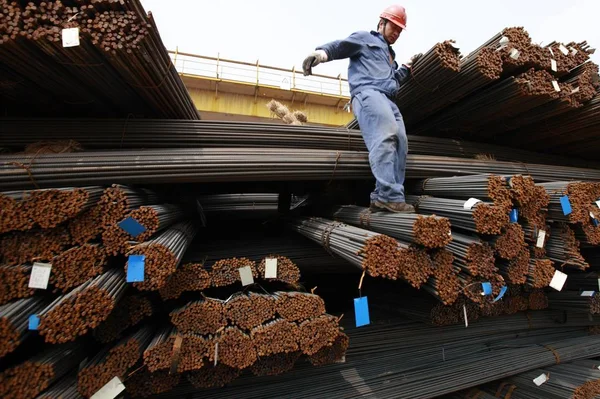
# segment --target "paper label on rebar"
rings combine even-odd
[[[504,36],[500,39],[500,41],[499,42],[501,46],[507,46],[510,41],[508,37]]]
[[[570,47],[571,51],[571,54],[572,56],[577,54],[577,49],[573,47]]]
[[[490,282],[483,282],[482,285],[482,291],[483,289],[482,295],[487,296],[492,294],[492,286]]]
[[[544,246],[546,234],[545,230],[539,230],[538,236],[537,238],[536,247],[540,248],[544,248]]]
[[[590,210],[589,214],[592,219],[596,219],[595,215]]]
[[[130,255],[128,259],[126,282],[130,283],[137,282],[144,282],[145,266],[145,255]]]
[[[354,298],[354,302],[355,318],[356,327],[361,327],[370,324],[370,318],[369,314],[368,301],[367,297],[361,297],[359,298]]]
[[[558,71],[557,64],[556,60],[552,59],[551,60],[551,70],[555,72],[557,72]]]
[[[593,297],[595,293],[595,291],[582,291],[580,295],[580,296],[587,297]]]
[[[560,196],[560,201],[562,209],[564,215],[568,215],[572,213],[572,209],[570,201],[568,196],[566,195],[561,197]]]
[[[568,55],[568,49],[562,44],[559,45],[559,49],[564,55]]]
[[[554,57],[554,53],[551,47],[548,47],[548,49],[551,55]]]
[[[467,312],[466,305],[463,304],[463,310],[465,325],[465,327],[468,327],[468,323]]]
[[[36,315],[30,315],[28,319],[28,330],[38,330],[38,328],[40,320],[38,316]]]
[[[474,205],[480,202],[483,202],[480,200],[475,198],[471,198],[465,202],[463,206],[464,209],[471,210]]]
[[[598,280],[598,286],[600,292],[600,277]]]
[[[215,348],[214,363],[214,367],[216,367],[218,363],[218,342],[215,343]]]
[[[598,208],[600,208],[600,200],[599,200],[595,202]]]
[[[556,92],[560,92],[561,90],[559,85],[557,81],[553,80],[552,83],[553,87]]]
[[[548,381],[548,376],[545,374],[541,374],[541,375],[534,379],[533,378],[533,382],[537,385],[535,386],[540,386],[546,382]]]
[[[277,258],[267,258],[265,264],[266,262],[265,271],[265,277],[266,279],[273,278],[277,278]]]
[[[119,377],[115,377],[111,380],[98,391],[93,395],[92,395],[90,399],[113,399],[119,395],[119,394],[125,390],[125,387]]]
[[[341,356],[343,357],[339,359],[334,362],[335,363],[345,363],[346,361],[345,355],[343,356]]]
[[[52,265],[47,263],[43,263],[35,262],[32,268],[28,286],[29,288],[40,289],[46,290],[48,286]]]
[[[500,300],[504,296],[508,289],[508,286],[503,286],[499,294],[494,300],[493,302],[496,302]]]
[[[554,275],[551,281],[550,286],[551,287],[558,291],[561,291],[567,279],[568,275],[558,270],[556,270]]]
[[[136,220],[130,217],[129,217],[118,223],[118,226],[123,230],[134,238],[138,237],[141,234],[146,231],[146,227],[141,224]]]
[[[62,32],[62,43],[64,48],[79,46],[80,44],[79,32],[79,28],[75,27],[77,28],[71,28],[63,29]]]
[[[252,270],[250,266],[248,266],[238,269],[242,286],[246,286],[254,284],[254,282]]]
[[[514,48],[510,51],[510,54],[509,54],[512,59],[516,60],[518,59],[520,55],[520,51]]]
[[[579,92],[581,90],[579,89],[581,88],[577,87],[571,91],[571,94],[574,94]]]

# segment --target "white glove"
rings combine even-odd
[[[307,56],[303,62],[302,66],[305,77],[312,74],[312,67],[327,61],[328,59],[326,52],[323,50],[317,50]]]
[[[403,64],[409,68],[412,68],[413,64],[420,58],[424,55],[422,53],[418,53],[412,57],[405,63]]]

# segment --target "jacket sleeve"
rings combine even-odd
[[[350,58],[358,54],[366,42],[363,38],[364,32],[355,32],[345,39],[332,41],[316,48],[316,50],[324,50],[328,57],[328,61],[340,59]]]
[[[410,75],[410,68],[404,65],[401,65],[395,72],[396,78],[398,81],[401,86],[409,77]]]

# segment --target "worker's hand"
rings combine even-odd
[[[410,58],[404,65],[405,65],[410,68],[412,68],[413,64],[420,58],[424,55],[422,53],[418,53]]]
[[[312,67],[316,66],[321,63],[326,62],[328,59],[326,52],[323,50],[318,50],[313,52],[306,57],[302,65],[304,76],[312,75]]]

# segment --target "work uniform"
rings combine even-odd
[[[409,76],[409,69],[404,65],[399,68],[395,60],[395,53],[392,48],[385,40],[382,34],[375,31],[360,31],[352,34],[346,39],[333,41],[316,48],[326,52],[328,60],[349,58],[350,62],[348,70],[349,82],[353,111],[358,121],[365,142],[369,152],[369,160],[372,172],[376,180],[375,190],[371,194],[371,201],[392,202],[405,202],[404,185],[408,145],[406,131],[401,113],[393,100],[400,86]]]

